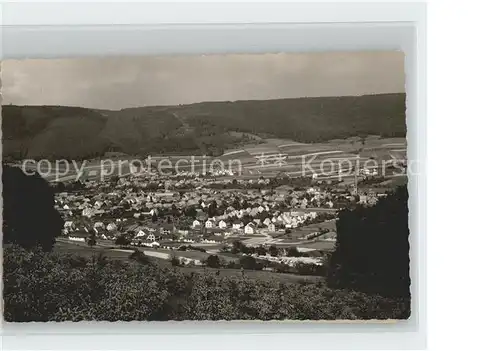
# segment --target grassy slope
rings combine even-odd
[[[377,134],[385,136],[406,136],[405,107],[405,94],[383,94],[354,97],[331,97],[229,102],[210,102],[176,106],[156,106],[124,109],[119,111],[111,111],[70,107],[48,106],[2,106],[4,156],[16,159],[25,158],[89,158],[102,155],[107,151],[119,151],[134,155],[165,152],[201,152],[226,150],[243,141],[241,134],[231,132],[249,133],[261,136],[289,139],[304,142],[313,142],[364,134]]]

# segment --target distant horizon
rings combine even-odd
[[[267,99],[229,100],[218,100],[202,101],[190,103],[173,104],[157,105],[148,105],[134,106],[114,109],[108,108],[97,108],[74,105],[60,105],[46,104],[42,105],[38,104],[25,104],[23,105],[11,103],[6,104],[2,103],[2,106],[30,107],[67,107],[88,109],[110,111],[118,111],[122,110],[131,109],[153,107],[170,107],[192,105],[208,103],[231,103],[242,102],[265,101],[287,100],[306,99],[331,98],[354,97],[370,96],[385,95],[393,95],[406,94],[406,92],[401,92],[387,93],[381,92],[383,93],[376,93],[356,95],[323,96],[304,96],[300,97],[280,98]]]
[[[2,60],[2,96],[5,104],[36,106],[44,105],[81,107],[112,110],[148,106],[171,106],[213,101],[270,100],[306,97],[329,97],[356,96],[405,92],[404,52],[399,51],[361,51],[355,52],[253,54],[199,55],[177,55],[167,56],[49,59]]]

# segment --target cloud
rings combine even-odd
[[[2,90],[4,103],[24,105],[66,105],[113,109],[137,106],[182,104],[204,101],[222,101],[313,96],[335,96],[398,92],[404,92],[404,54],[400,52],[344,52],[338,53],[289,54],[143,57],[27,60],[9,60],[2,62]]]

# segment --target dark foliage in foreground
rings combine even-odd
[[[398,187],[395,192],[382,199],[374,206],[370,207],[358,206],[352,210],[344,210],[340,213],[337,223],[337,249],[331,257],[329,264],[330,270],[329,282],[331,286],[342,286],[369,293],[375,293],[387,296],[400,296],[409,297],[410,293],[409,256],[408,198],[407,187]]]
[[[37,174],[28,177],[20,168],[4,165],[2,174],[3,192],[3,243],[15,243],[24,247],[28,247],[40,246],[45,250],[50,250],[55,242],[55,236],[60,234],[63,226],[63,222],[60,215],[54,207],[54,194],[52,189],[47,182]]]
[[[390,299],[347,290],[331,290],[322,283],[282,283],[272,280],[266,281],[254,280],[243,277],[220,277],[213,274],[195,274],[187,275],[170,268],[161,268],[154,264],[141,264],[134,262],[109,261],[103,256],[93,257],[89,260],[82,257],[52,253],[45,253],[40,250],[26,250],[17,246],[4,248],[4,316],[7,321],[54,321],[105,320],[111,321],[150,320],[213,320],[256,319],[264,320],[279,319],[328,319],[379,319],[392,318],[401,319],[409,317],[409,301],[405,299]]]

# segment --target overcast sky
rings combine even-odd
[[[9,60],[2,62],[2,91],[4,104],[31,105],[64,105],[111,109],[118,109],[137,106],[182,104],[205,101],[224,101],[323,96],[338,96],[383,93],[404,92],[404,54],[400,52],[360,52],[354,53],[301,54],[232,55],[186,56],[73,59]]]

